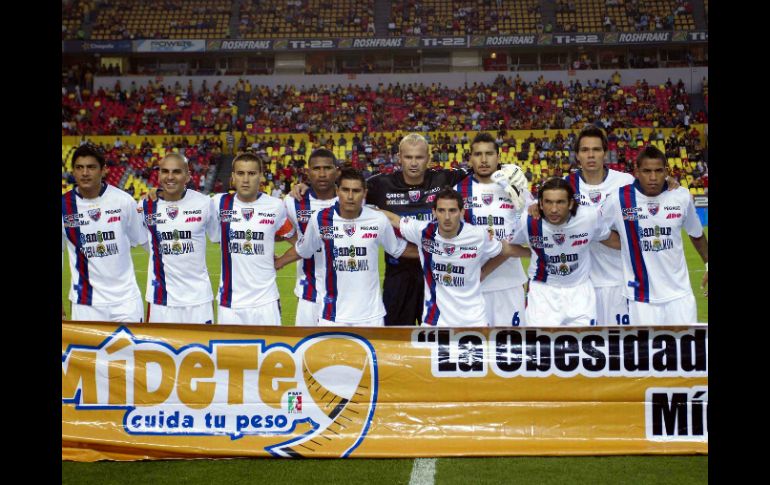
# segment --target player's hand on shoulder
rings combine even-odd
[[[160,187],[148,187],[148,192],[140,198],[140,202],[147,200],[156,201],[162,193],[163,189]]]
[[[293,185],[288,195],[297,200],[301,199],[309,188],[306,184],[300,182]]]
[[[532,217],[534,219],[539,219],[540,217],[540,213],[539,206],[536,202],[528,207],[527,206],[527,211],[528,215]]]
[[[525,207],[524,191],[527,189],[528,183],[526,177],[520,167],[514,164],[502,164],[499,169],[491,175],[492,181],[503,187],[510,196],[516,211]]]

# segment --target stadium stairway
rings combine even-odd
[[[232,162],[234,157],[231,155],[223,155],[220,160],[216,165],[217,172],[215,177],[212,182],[217,179],[221,180],[225,188],[229,187],[230,178],[232,170]],[[213,188],[213,182],[212,185]]]
[[[693,10],[692,15],[695,22],[695,28],[698,30],[708,30],[708,27],[705,14],[705,8],[703,0],[698,1],[692,2]]]
[[[375,32],[375,36],[384,36],[388,35],[388,30],[387,26],[390,21],[391,7],[391,2],[384,0],[375,0],[374,10]]]
[[[233,0],[231,5],[231,9],[229,27],[229,38],[233,39],[239,37],[239,32],[238,28],[239,24],[239,13],[242,0]]]
[[[555,30],[556,22],[556,17],[555,0],[541,0],[540,2],[542,23],[544,25],[551,24]]]

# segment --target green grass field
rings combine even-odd
[[[62,463],[62,484],[94,485],[179,484],[211,485],[215,483],[242,484],[250,483],[289,484],[409,484],[415,461],[411,459],[288,460],[268,459],[238,459],[234,460],[181,460],[134,462]],[[567,484],[574,485],[666,484],[677,485],[704,484],[708,482],[708,456],[614,456],[610,457],[520,457],[498,458],[443,458],[435,461],[435,482],[419,482],[445,485],[486,484],[517,484],[536,485]],[[293,264],[278,272],[278,280],[284,325],[293,325],[297,300],[292,293],[295,275]],[[699,287],[703,272],[703,264],[689,241],[685,245],[692,286],[697,300],[699,321],[708,323],[708,304]],[[132,252],[140,291],[144,294],[147,275],[147,253],[136,247]],[[213,288],[217,289],[220,265],[218,245],[209,245],[207,260]],[[65,266],[62,276],[62,302],[69,319],[69,305],[67,295],[70,282],[69,268]],[[285,251],[288,245],[284,243],[278,246],[278,253]],[[385,267],[381,257],[381,271]]]

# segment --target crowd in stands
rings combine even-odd
[[[274,1],[244,0],[239,4],[238,19],[238,38],[311,37],[352,37],[372,36],[375,32],[374,17],[374,0],[294,0]]]
[[[107,2],[100,2],[93,25],[90,38],[94,40],[107,39],[129,39],[166,38],[181,39],[224,38],[229,35],[229,23],[232,5],[231,0],[111,0]]]
[[[594,32],[682,30],[693,30],[695,26],[692,3],[688,0],[556,0],[556,27],[558,31],[567,32]]]
[[[314,85],[310,88],[251,86],[248,80],[230,88],[218,82],[211,88],[204,83],[197,91],[192,84],[168,86],[152,80],[145,86],[115,84],[114,89],[74,90],[62,87],[62,135],[123,134],[215,134],[231,131],[245,131],[250,134],[271,133],[368,132],[405,130],[421,132],[440,131],[519,130],[572,128],[596,119],[604,128],[688,126],[707,122],[706,112],[691,113],[688,94],[682,81],[651,85],[643,79],[629,86],[620,83],[618,74],[607,81],[597,79],[586,83],[545,81],[542,76],[535,82],[524,82],[520,78],[500,75],[493,83],[469,85],[463,88],[451,88],[437,84],[394,84],[371,86]],[[238,111],[237,99],[248,99],[247,109]]]
[[[388,34],[397,36],[442,35],[473,35],[522,34],[543,31],[540,0],[491,0],[472,2],[461,0],[400,0],[391,3],[390,21],[388,27]]]

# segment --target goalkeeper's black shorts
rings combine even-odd
[[[424,281],[421,268],[416,265],[410,268],[402,268],[397,272],[386,271],[383,287],[383,300],[386,311],[384,322],[386,326],[405,325],[416,326],[422,322]]]

